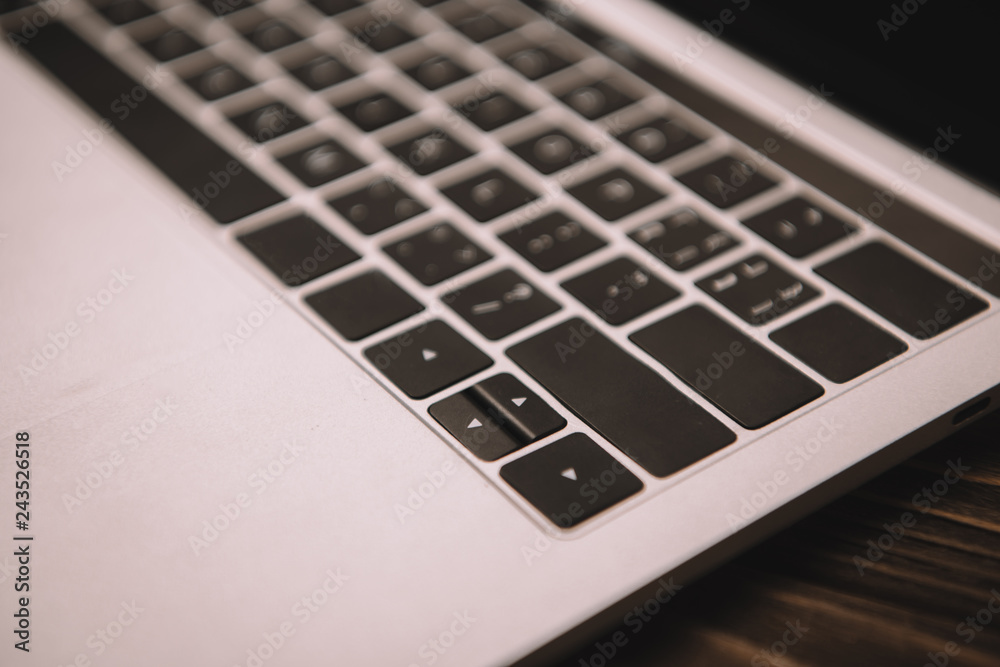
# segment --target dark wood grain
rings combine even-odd
[[[593,641],[559,667],[735,666],[934,666],[928,653],[934,655],[938,665],[1000,667],[1000,614],[989,611],[986,603],[995,595],[994,609],[1000,610],[1000,411],[969,426],[784,531],[683,590],[638,632],[622,627],[628,642],[607,660]],[[987,622],[970,626],[965,619],[979,615]],[[611,632],[602,640],[605,653],[610,653]],[[967,467],[960,478],[951,469]],[[922,495],[926,488],[937,500]]]

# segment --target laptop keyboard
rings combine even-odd
[[[102,116],[111,113],[115,129],[191,197],[181,217],[200,209],[220,223],[221,237],[252,254],[340,348],[385,380],[400,400],[474,461],[505,493],[514,493],[559,528],[568,528],[692,472],[728,447],[746,443],[927,346],[929,340],[988,309],[990,297],[965,286],[960,276],[996,251],[919,212],[912,226],[863,219],[810,180],[769,161],[702,116],[729,118],[734,129],[751,122],[677,85],[674,74],[573,18],[557,18],[540,3],[317,0],[307,2],[95,0],[92,10],[77,2],[66,23],[44,29],[24,48]],[[932,230],[959,241],[947,257],[936,252]],[[165,82],[135,87],[144,72],[159,72]],[[112,34],[119,45],[110,53],[95,48]]]

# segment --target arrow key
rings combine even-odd
[[[466,391],[458,393],[430,406],[429,413],[457,439],[477,457],[486,461],[494,461],[524,446],[512,435],[502,428],[496,419]]]
[[[495,414],[502,423],[505,429],[524,444],[530,444],[565,427],[567,422],[556,412],[512,375],[505,372],[487,379],[469,388],[468,392],[491,414]]]

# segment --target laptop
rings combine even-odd
[[[992,161],[997,134],[979,98],[987,93],[921,40],[960,21],[958,9],[909,1],[850,12],[759,0],[706,3],[432,0],[49,0],[4,3],[0,250],[3,567],[4,665],[546,665],[610,626],[637,631],[702,573],[995,407],[1000,397],[1000,204]]]

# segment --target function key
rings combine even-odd
[[[296,286],[326,274],[359,259],[358,255],[322,226],[307,216],[300,215],[241,236],[237,239],[288,286]]]
[[[643,123],[641,126],[629,130],[617,136],[618,140],[652,163],[659,163],[701,143],[702,139],[692,134],[678,122],[665,118],[660,118]]]
[[[337,142],[332,140],[327,140],[320,143],[279,158],[279,162],[309,187],[316,187],[352,172],[362,167],[365,164]]]
[[[536,289],[514,271],[505,269],[484,279],[443,296],[442,300],[486,337],[491,340],[497,340],[523,328],[559,310],[560,306],[545,294]]]
[[[433,91],[469,76],[470,72],[447,56],[441,55],[435,55],[429,57],[424,61],[405,70],[405,73],[429,90]]]
[[[607,81],[600,81],[579,87],[560,97],[562,101],[581,115],[589,120],[594,120],[619,110],[635,102],[637,98],[628,95]]]
[[[571,528],[609,508],[642,490],[643,483],[619,462],[583,433],[574,433],[503,466],[500,471],[501,477],[540,512],[560,528]]]
[[[382,179],[352,193],[327,202],[342,216],[353,224],[358,230],[367,235],[375,234],[427,210],[423,205],[413,198],[397,184],[387,179]]]
[[[482,100],[472,99],[454,107],[456,111],[467,118],[481,129],[488,132],[528,115],[530,111],[518,102],[503,93],[497,93]]]
[[[411,115],[412,111],[385,93],[379,93],[360,100],[340,106],[336,109],[363,131],[370,132]]]
[[[480,248],[449,224],[443,223],[392,244],[384,247],[384,251],[419,281],[425,285],[435,285],[491,258],[491,255]]]
[[[748,430],[760,428],[820,397],[824,392],[821,386],[703,307],[693,306],[634,334],[630,338],[653,357]]]
[[[395,155],[418,174],[427,175],[471,156],[472,152],[448,135],[445,131],[439,128],[428,131],[423,131],[418,135],[389,146],[388,150]]]
[[[562,287],[610,324],[621,325],[679,296],[680,292],[665,283],[632,260],[625,258],[617,258],[599,267],[563,283]]]
[[[342,82],[355,76],[354,72],[329,55],[320,55],[299,66],[290,69],[290,73],[312,90],[317,91]]]
[[[831,214],[820,207],[802,198],[796,198],[741,222],[748,227],[787,254],[796,258],[804,257],[825,247],[857,231],[855,226],[842,219]]]
[[[202,48],[189,34],[178,28],[172,28],[155,37],[141,42],[140,46],[156,59],[162,62],[169,61],[191,53]]]
[[[155,12],[142,0],[110,0],[112,1],[98,6],[98,11],[111,22],[118,25],[122,25],[151,15]]]
[[[664,198],[665,196],[637,177],[620,168],[616,168],[586,182],[568,189],[569,193],[607,220],[615,221]]]
[[[231,117],[231,121],[248,136],[258,143],[263,143],[303,127],[307,122],[281,102],[273,102],[250,111]]]
[[[678,177],[679,181],[717,207],[723,209],[731,207],[748,199],[774,186],[775,182],[760,174],[757,168],[743,161],[727,156],[690,171]]]
[[[593,156],[597,153],[588,146],[561,130],[551,129],[538,133],[528,139],[511,146],[511,150],[542,174],[551,174]]]
[[[831,304],[771,333],[770,338],[828,379],[837,383],[845,383],[873,369],[906,351],[909,347],[897,338],[840,304]]]
[[[307,297],[306,302],[347,340],[354,341],[364,338],[423,310],[423,306],[380,271],[370,271]]]
[[[228,64],[220,63],[211,68],[185,79],[186,83],[206,100],[212,101],[245,89],[253,84],[241,73]]]
[[[685,271],[739,244],[740,243],[727,233],[706,222],[691,209],[682,209],[666,218],[643,225],[629,234],[630,238],[673,269],[679,271]]]
[[[492,365],[492,360],[441,320],[433,320],[365,350],[365,356],[392,382],[411,398],[418,399],[424,398],[458,382]]]
[[[559,212],[555,212],[501,234],[500,238],[540,270],[547,272],[555,270],[606,245],[605,241],[590,231],[580,223]]]
[[[441,191],[479,222],[485,222],[511,211],[536,199],[538,195],[525,187],[503,172],[497,169],[492,169],[469,179],[441,190]]]
[[[754,255],[696,283],[696,285],[750,324],[757,326],[765,324],[818,296],[818,292],[809,285],[762,256]]]
[[[816,273],[828,280],[892,323],[918,339],[930,338],[959,324],[988,308],[988,304],[962,288],[928,270],[887,245],[875,242],[854,250],[815,269]]]

